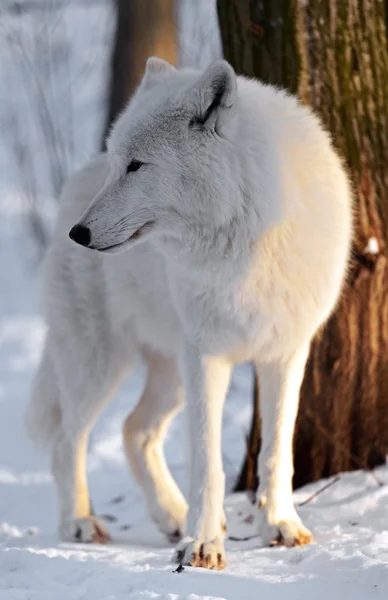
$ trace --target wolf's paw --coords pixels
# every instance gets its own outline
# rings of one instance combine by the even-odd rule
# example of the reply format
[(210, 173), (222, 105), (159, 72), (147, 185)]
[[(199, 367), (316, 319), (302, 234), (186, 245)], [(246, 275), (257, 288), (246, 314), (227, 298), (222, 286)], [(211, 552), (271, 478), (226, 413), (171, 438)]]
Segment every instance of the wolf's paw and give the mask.
[(76, 519), (71, 522), (61, 526), (60, 531), (61, 539), (68, 542), (106, 544), (110, 541), (110, 536), (104, 524), (94, 516), (90, 516), (85, 518)]
[(181, 564), (196, 567), (200, 567), (209, 569), (220, 570), (224, 569), (226, 565), (226, 558), (223, 540), (217, 539), (210, 542), (204, 542), (200, 540), (196, 540), (190, 537), (186, 537), (181, 541), (176, 550), (175, 557), (175, 561)]
[(269, 520), (266, 518), (263, 519), (260, 527), (260, 532), (264, 545), (271, 546), (282, 545), (287, 547), (302, 546), (308, 544), (314, 540), (311, 533), (302, 523), (296, 514), (296, 518), (284, 520)]

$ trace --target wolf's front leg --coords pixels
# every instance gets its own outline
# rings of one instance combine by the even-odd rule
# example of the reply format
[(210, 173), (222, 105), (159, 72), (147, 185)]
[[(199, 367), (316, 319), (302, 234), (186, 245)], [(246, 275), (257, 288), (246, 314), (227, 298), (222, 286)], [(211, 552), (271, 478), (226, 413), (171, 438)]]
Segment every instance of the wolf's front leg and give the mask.
[(293, 436), (299, 401), (299, 394), (309, 349), (306, 345), (287, 360), (257, 365), (259, 377), (262, 430), (262, 445), (259, 460), (259, 505), (261, 516), (261, 534), (265, 545), (283, 544), (287, 546), (304, 545), (313, 540), (310, 531), (304, 527), (294, 507), (292, 495), (293, 455)]
[(176, 559), (184, 564), (213, 569), (222, 569), (226, 564), (224, 546), (225, 526), (223, 508), (225, 481), (222, 463), (221, 442), (222, 410), (231, 375), (231, 364), (223, 358), (218, 357), (202, 356), (196, 347), (186, 345), (183, 354), (183, 378), (185, 386), (189, 432), (191, 471), (189, 506), (187, 521), (187, 535), (178, 546)]

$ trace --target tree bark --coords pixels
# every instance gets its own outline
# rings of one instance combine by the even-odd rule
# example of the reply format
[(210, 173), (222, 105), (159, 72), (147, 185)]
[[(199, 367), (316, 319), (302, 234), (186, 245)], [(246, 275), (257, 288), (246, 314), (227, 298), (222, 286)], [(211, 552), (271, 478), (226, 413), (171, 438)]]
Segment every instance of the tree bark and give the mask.
[(177, 54), (176, 32), (175, 21), (174, 0), (152, 0), (152, 2), (144, 0), (116, 0), (117, 18), (116, 35), (111, 67), (111, 80), (107, 120), (104, 135), (104, 140), (111, 124), (124, 107), (140, 81), (144, 72), (145, 62), (149, 56), (157, 56), (165, 59), (175, 65)]
[(246, 453), (244, 462), (235, 486), (236, 491), (239, 491), (247, 489), (253, 492), (255, 492), (258, 486), (257, 459), (260, 450), (261, 442), (261, 436), (260, 434), (261, 424), (259, 394), (259, 380), (256, 372), (254, 380), (253, 399), (253, 412), (251, 426), (249, 435), (246, 439)]
[[(301, 392), (301, 400), (295, 435), (295, 487), (340, 471), (372, 467), (383, 462), (388, 451), (388, 271), (387, 252), (388, 230), (388, 51), (386, 32), (387, 0), (218, 0), (218, 11), (225, 56), (237, 71), (289, 89), (318, 113), (329, 131), (351, 175), (356, 201), (353, 255), (348, 281), (334, 315), (313, 342)], [(239, 489), (254, 487), (254, 481), (245, 476), (254, 448), (250, 448), (238, 485)], [(252, 425), (251, 440), (258, 423), (257, 419)], [(258, 409), (258, 394), (254, 401)]]

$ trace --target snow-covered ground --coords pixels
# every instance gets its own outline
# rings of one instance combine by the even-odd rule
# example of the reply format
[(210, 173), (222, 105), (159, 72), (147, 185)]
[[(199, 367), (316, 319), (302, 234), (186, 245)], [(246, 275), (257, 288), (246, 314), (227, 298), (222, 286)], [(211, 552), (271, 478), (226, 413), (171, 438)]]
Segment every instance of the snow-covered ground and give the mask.
[[(89, 478), (93, 503), (97, 514), (104, 517), (114, 540), (109, 546), (79, 546), (59, 542), (56, 532), (56, 501), (47, 458), (38, 454), (25, 437), (23, 423), (31, 379), (38, 360), (45, 329), (37, 310), (37, 272), (25, 219), (28, 206), (23, 200), (10, 133), (0, 136), (0, 579), (0, 600), (236, 600), (279, 599), (286, 596), (292, 600), (384, 599), (388, 598), (388, 467), (378, 469), (378, 477), (387, 484), (381, 488), (370, 473), (343, 474), (338, 482), (300, 509), (303, 518), (315, 535), (316, 544), (300, 549), (262, 548), (253, 516), (255, 511), (243, 494), (227, 497), (228, 535), (237, 538), (254, 537), (247, 541), (227, 540), (228, 566), (222, 574), (187, 568), (179, 575), (171, 561), (173, 549), (148, 518), (138, 489), (127, 469), (121, 444), (121, 423), (138, 399), (144, 381), (141, 364), (122, 386), (116, 399), (105, 411), (92, 434), (89, 452)], [(109, 33), (109, 11), (103, 2), (88, 3), (87, 9), (68, 0), (67, 35), (75, 38), (69, 65), (80, 71), (71, 77), (73, 82), (82, 80), (82, 73), (88, 72), (88, 83), (78, 92), (73, 88), (72, 137), (64, 136), (68, 169), (82, 161), (97, 146), (102, 117), (101, 103)], [(238, 471), (244, 453), (244, 438), (250, 419), (251, 372), (247, 365), (236, 370), (225, 411), (223, 441), (223, 454), (229, 490)], [(18, 88), (18, 61), (8, 45), (0, 69), (0, 125), (8, 123), (11, 108), (23, 116), (29, 132), (25, 146), (40, 138), (33, 125), (35, 105), (6, 92)], [(166, 451), (173, 473), (184, 489), (187, 485), (184, 461), (184, 432), (182, 417), (178, 417), (170, 430)], [(45, 152), (33, 151), (31, 156), (37, 159), (38, 193), (50, 205), (50, 185), (44, 181)], [(300, 504), (326, 483), (320, 482), (295, 493), (295, 502)], [(180, 26), (192, 37), (199, 36), (198, 29), (186, 13)], [(187, 39), (183, 45), (186, 63), (194, 57), (193, 40)], [(13, 16), (6, 24), (8, 32), (18, 25)], [(217, 38), (206, 52), (217, 52)], [(203, 9), (214, 0), (200, 0)], [(66, 121), (57, 125), (66, 132)], [(60, 95), (53, 103), (67, 101)], [(181, 0), (189, 8), (190, 0)], [(25, 28), (31, 34), (31, 22)], [(62, 77), (63, 71), (51, 75)], [(24, 113), (16, 102), (22, 102)]]

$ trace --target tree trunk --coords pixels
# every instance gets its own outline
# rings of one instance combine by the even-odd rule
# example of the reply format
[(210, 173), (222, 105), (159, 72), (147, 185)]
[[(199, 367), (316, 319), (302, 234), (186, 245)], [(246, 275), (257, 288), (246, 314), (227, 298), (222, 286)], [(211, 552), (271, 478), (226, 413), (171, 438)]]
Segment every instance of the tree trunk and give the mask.
[(235, 486), (236, 491), (239, 491), (247, 489), (255, 493), (258, 485), (257, 462), (257, 458), (260, 450), (261, 440), (260, 432), (261, 426), (259, 395), (259, 381), (257, 372), (254, 379), (253, 400), (253, 411), (251, 427), (249, 436), (246, 439), (246, 455), (242, 468)]
[[(383, 462), (388, 451), (388, 273), (387, 252), (388, 230), (388, 59), (386, 31), (386, 0), (303, 0), (218, 0), (218, 10), (225, 56), (237, 71), (289, 89), (318, 113), (328, 129), (351, 174), (356, 200), (353, 258), (347, 284), (333, 317), (313, 342), (301, 392), (301, 400), (295, 435), (295, 487), (339, 471), (372, 467)], [(241, 473), (239, 489), (252, 487), (255, 482)], [(245, 462), (251, 462), (252, 447)], [(257, 419), (252, 425), (252, 433), (258, 423)], [(259, 400), (254, 398), (257, 409)]]
[(149, 56), (156, 56), (166, 59), (175, 65), (177, 53), (174, 0), (152, 0), (152, 2), (145, 0), (116, 0), (117, 14), (117, 23), (114, 49), (112, 57), (111, 74), (111, 81), (108, 112), (104, 138), (111, 124), (119, 113), (124, 107), (140, 81), (144, 72), (145, 62)]

